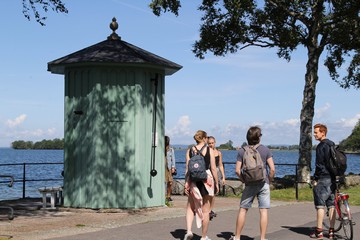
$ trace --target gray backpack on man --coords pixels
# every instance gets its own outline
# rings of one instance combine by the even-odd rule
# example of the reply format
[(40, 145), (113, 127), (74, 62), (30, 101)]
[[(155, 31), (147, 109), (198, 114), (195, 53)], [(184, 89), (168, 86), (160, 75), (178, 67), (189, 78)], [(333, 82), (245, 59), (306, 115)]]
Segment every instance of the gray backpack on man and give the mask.
[(258, 144), (254, 146), (245, 146), (243, 147), (244, 151), (243, 159), (240, 174), (240, 181), (241, 181), (246, 184), (254, 184), (259, 183), (265, 181), (266, 177), (266, 167), (265, 167), (260, 154), (257, 150), (259, 144)]

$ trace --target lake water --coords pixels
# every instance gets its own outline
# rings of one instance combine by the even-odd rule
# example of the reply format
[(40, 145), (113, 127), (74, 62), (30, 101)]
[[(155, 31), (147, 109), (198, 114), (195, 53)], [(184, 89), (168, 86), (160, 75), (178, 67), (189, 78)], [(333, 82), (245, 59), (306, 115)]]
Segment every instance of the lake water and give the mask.
[[(63, 150), (16, 150), (9, 148), (0, 148), (0, 171), (0, 175), (10, 175), (14, 176), (15, 180), (23, 180), (23, 165), (17, 166), (2, 166), (1, 164), (48, 163), (62, 163), (64, 155)], [(63, 164), (52, 164), (50, 165), (26, 165), (26, 179), (30, 180), (43, 179), (62, 179), (61, 173), (63, 169)], [(22, 198), (22, 182), (15, 182), (13, 188), (8, 188), (4, 178), (0, 178), (0, 199), (7, 199)], [(58, 181), (34, 181), (26, 182), (26, 192), (25, 197), (41, 197), (37, 188), (44, 187), (59, 186), (63, 185), (62, 180)], [(223, 161), (225, 165), (225, 173), (227, 178), (236, 178), (235, 171), (235, 167), (237, 152), (236, 150), (229, 150), (225, 151), (222, 151), (223, 157)], [(273, 157), (276, 164), (296, 164), (298, 160), (298, 151), (273, 151)], [(185, 156), (186, 150), (175, 150), (178, 174), (175, 178), (184, 178), (185, 166)], [(356, 174), (360, 173), (360, 154), (348, 154), (348, 166), (347, 173), (351, 172)], [(276, 177), (282, 177), (285, 175), (295, 175), (295, 167), (285, 166), (276, 166)], [(314, 169), (314, 151), (313, 153), (312, 169)]]
[[(37, 165), (32, 165), (28, 163), (63, 163), (63, 158), (64, 154), (63, 150), (16, 150), (9, 148), (0, 148), (0, 171), (0, 175), (12, 175), (16, 181), (10, 189), (5, 182), (9, 180), (8, 178), (0, 178), (0, 199), (13, 199), (22, 198), (23, 184), (19, 181), (23, 179), (24, 162), (26, 164), (25, 179), (29, 180), (48, 179), (62, 179), (61, 173), (63, 169), (63, 165), (61, 164)], [(60, 186), (64, 185), (62, 181), (30, 181), (26, 183), (25, 190), (26, 188), (25, 197), (40, 197), (40, 193), (38, 192), (38, 188), (43, 187)], [(20, 164), (22, 165), (3, 166), (2, 164)]]

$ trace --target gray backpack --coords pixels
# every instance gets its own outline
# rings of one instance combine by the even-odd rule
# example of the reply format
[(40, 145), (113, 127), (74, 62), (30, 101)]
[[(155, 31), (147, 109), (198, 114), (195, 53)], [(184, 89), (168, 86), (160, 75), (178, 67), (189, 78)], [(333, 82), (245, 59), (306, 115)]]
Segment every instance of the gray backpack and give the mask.
[(202, 154), (203, 149), (207, 146), (205, 144), (199, 151), (194, 145), (194, 147), (196, 150), (196, 152), (193, 151), (191, 147), (191, 156), (193, 156), (189, 159), (188, 166), (188, 173), (191, 180), (192, 181), (196, 182), (197, 181), (202, 181), (207, 179), (207, 177), (206, 166), (204, 157)]
[(243, 159), (240, 174), (240, 181), (241, 181), (246, 184), (254, 184), (259, 183), (265, 181), (266, 177), (266, 167), (265, 167), (260, 154), (257, 150), (259, 144), (258, 144), (254, 146), (245, 146), (243, 147), (244, 151)]

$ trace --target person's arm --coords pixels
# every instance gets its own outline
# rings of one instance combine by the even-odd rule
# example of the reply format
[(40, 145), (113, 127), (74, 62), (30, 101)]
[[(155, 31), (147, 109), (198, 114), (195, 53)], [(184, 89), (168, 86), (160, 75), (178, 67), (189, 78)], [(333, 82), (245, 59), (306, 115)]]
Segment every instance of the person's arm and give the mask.
[(219, 168), (222, 175), (222, 185), (226, 184), (225, 183), (225, 176), (223, 163), (222, 158), (222, 153), (219, 151), (218, 150), (219, 156)]
[(218, 178), (216, 166), (215, 157), (214, 152), (212, 148), (208, 148), (210, 152), (210, 167), (212, 175), (214, 179), (215, 187), (215, 193), (217, 193), (219, 189), (217, 188), (219, 187), (218, 184), (219, 184), (218, 182)]
[(171, 148), (172, 155), (171, 164), (171, 173), (174, 173), (176, 168), (176, 165), (175, 152), (173, 148)]
[(272, 182), (274, 178), (275, 174), (275, 167), (274, 162), (272, 157), (271, 157), (267, 159), (267, 164), (269, 167), (269, 173), (268, 178), (269, 176), (269, 181)]
[(190, 153), (190, 147), (186, 152), (185, 160), (186, 159), (185, 177), (186, 178), (188, 170), (188, 163), (190, 159), (190, 155), (189, 157)]
[(236, 164), (235, 168), (235, 172), (238, 177), (240, 178), (241, 174), (242, 158), (242, 154), (241, 156), (240, 151), (239, 149), (237, 156)]
[(188, 164), (190, 157), (189, 155), (190, 151), (190, 147), (186, 152), (186, 159), (185, 178), (184, 193), (187, 195), (189, 195), (190, 185), (188, 174), (187, 175), (188, 169)]
[(240, 178), (241, 172), (241, 168), (242, 162), (238, 160), (236, 162), (235, 171), (236, 175)]
[(313, 177), (313, 180), (316, 181), (318, 180), (320, 175), (321, 171), (320, 163), (322, 158), (323, 158), (323, 154), (321, 153), (319, 145), (318, 145), (316, 149), (315, 165), (315, 169)]

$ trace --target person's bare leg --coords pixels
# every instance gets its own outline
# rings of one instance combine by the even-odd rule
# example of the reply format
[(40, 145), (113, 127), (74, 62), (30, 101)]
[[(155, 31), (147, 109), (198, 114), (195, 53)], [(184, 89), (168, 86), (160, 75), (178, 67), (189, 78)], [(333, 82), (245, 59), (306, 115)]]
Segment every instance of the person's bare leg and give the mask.
[(334, 228), (336, 218), (335, 209), (336, 208), (331, 207), (333, 208), (329, 208), (329, 216), (330, 228)]
[(172, 187), (172, 182), (168, 182), (167, 185), (167, 198), (170, 198), (171, 197)]
[(260, 215), (260, 238), (261, 240), (265, 240), (266, 233), (267, 229), (268, 221), (268, 209), (264, 208), (260, 208), (262, 209), (259, 209)]
[(193, 205), (192, 199), (189, 196), (186, 209), (186, 225), (187, 231), (188, 233), (192, 233), (192, 226), (194, 218)]
[(208, 229), (209, 221), (209, 215), (211, 208), (211, 202), (213, 197), (207, 195), (203, 197), (203, 203), (202, 210), (203, 214), (202, 229), (202, 238), (206, 239)]
[(248, 209), (242, 208), (240, 208), (239, 211), (237, 219), (236, 226), (235, 236), (236, 240), (239, 240), (245, 223), (246, 217), (246, 216)]
[(318, 208), (317, 211), (317, 227), (318, 229), (322, 229), (324, 216), (324, 208)]
[(211, 200), (210, 205), (211, 203), (210, 207), (210, 211), (213, 210), (215, 200), (215, 196), (211, 198)]

